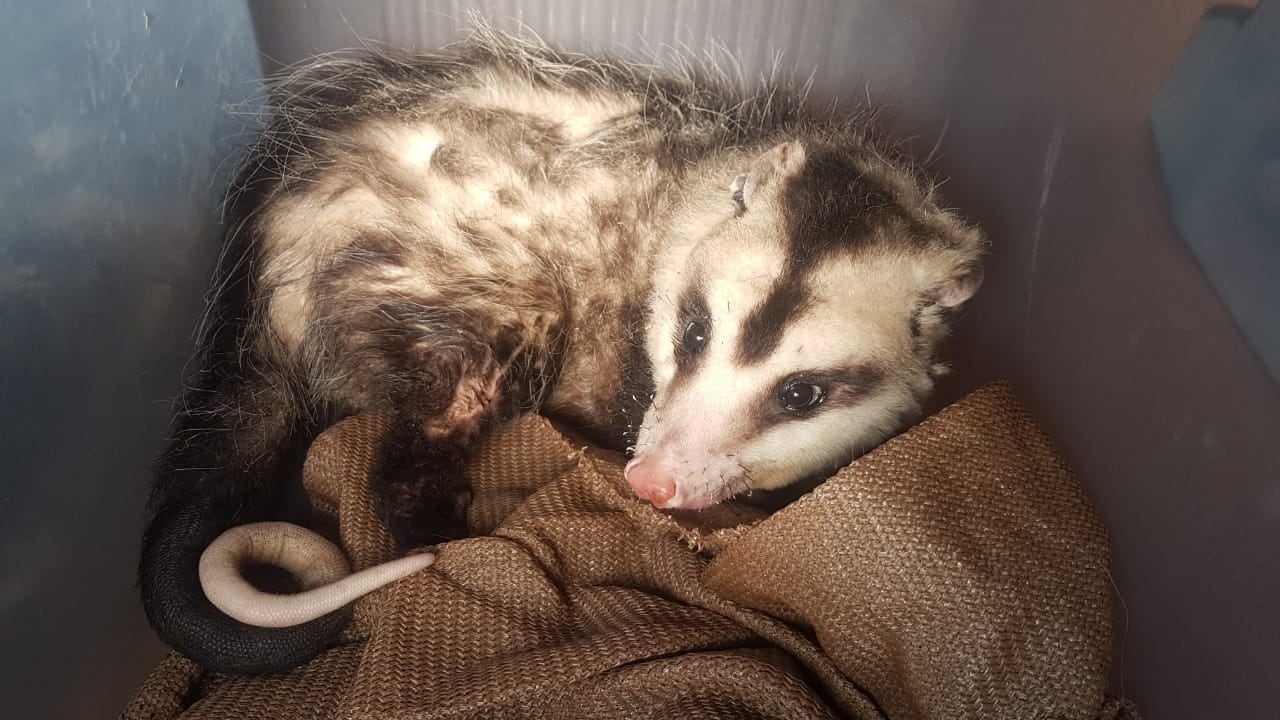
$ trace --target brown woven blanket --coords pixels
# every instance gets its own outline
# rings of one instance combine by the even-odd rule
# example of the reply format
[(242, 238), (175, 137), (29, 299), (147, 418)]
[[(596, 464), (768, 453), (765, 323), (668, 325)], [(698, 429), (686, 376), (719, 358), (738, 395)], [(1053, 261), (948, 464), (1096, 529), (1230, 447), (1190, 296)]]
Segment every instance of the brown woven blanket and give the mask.
[[(180, 717), (243, 720), (262, 718), (1091, 718), (1124, 716), (1130, 709), (1104, 699), (1111, 640), (1107, 536), (1078, 484), (1006, 385), (981, 390), (852, 464), (816, 491), (767, 519), (733, 504), (674, 520), (635, 500), (622, 478), (620, 457), (575, 446), (543, 419), (528, 416), (491, 439), (474, 465), (473, 528), (479, 536), (445, 545), (435, 566), (361, 600), (345, 641), (308, 665), (284, 676), (251, 679), (208, 676), (176, 654), (160, 664), (123, 715), (130, 720)], [(307, 456), (306, 484), (322, 514), (339, 521), (341, 541), (357, 569), (389, 559), (392, 547), (367, 503), (367, 474), (381, 419), (360, 416), (323, 434)]]

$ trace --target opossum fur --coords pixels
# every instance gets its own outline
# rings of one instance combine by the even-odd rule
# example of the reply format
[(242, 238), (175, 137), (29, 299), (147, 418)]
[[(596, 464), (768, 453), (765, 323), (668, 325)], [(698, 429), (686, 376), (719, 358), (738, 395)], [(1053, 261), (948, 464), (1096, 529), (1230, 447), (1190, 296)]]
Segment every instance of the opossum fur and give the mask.
[(462, 473), (477, 438), (518, 413), (539, 411), (573, 424), (603, 444), (633, 451), (626, 477), (639, 496), (663, 508), (698, 508), (751, 489), (775, 488), (833, 470), (893, 433), (918, 411), (937, 373), (934, 355), (948, 316), (978, 288), (983, 236), (937, 202), (933, 185), (873, 132), (865, 115), (807, 112), (798, 94), (773, 86), (747, 94), (726, 81), (567, 54), (483, 29), (446, 55), (406, 55), (370, 51), (320, 58), (293, 69), (271, 88), (272, 112), (228, 195), (226, 240), (203, 336), (199, 367), (180, 403), (169, 447), (160, 460), (139, 567), (145, 609), (162, 639), (209, 669), (233, 673), (273, 672), (296, 666), (325, 648), (347, 622), (350, 610), (338, 609), (295, 627), (261, 628), (236, 621), (209, 603), (197, 576), (201, 553), (229, 528), (261, 520), (305, 520), (284, 510), (301, 452), (314, 435), (338, 417), (365, 411), (389, 412), (394, 420), (375, 462), (373, 504), (403, 551), (463, 536), (469, 492)]

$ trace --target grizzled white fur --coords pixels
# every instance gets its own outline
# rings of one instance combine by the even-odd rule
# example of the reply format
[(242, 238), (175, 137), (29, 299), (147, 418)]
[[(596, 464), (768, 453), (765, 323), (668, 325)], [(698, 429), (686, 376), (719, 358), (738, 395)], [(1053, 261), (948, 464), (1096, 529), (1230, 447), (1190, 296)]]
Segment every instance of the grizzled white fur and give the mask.
[[(387, 228), (403, 249), (402, 262), (379, 265), (360, 279), (360, 293), (403, 297), (444, 296), (488, 323), (519, 326), (531, 345), (546, 343), (545, 328), (570, 320), (568, 344), (554, 389), (539, 407), (584, 422), (604, 422), (623, 376), (626, 299), (642, 298), (648, 309), (644, 342), (653, 381), (653, 400), (632, 442), (636, 460), (675, 485), (671, 498), (649, 498), (666, 507), (701, 507), (751, 488), (774, 488), (844, 463), (898, 429), (932, 387), (932, 348), (940, 329), (933, 309), (961, 304), (973, 290), (980, 235), (934, 205), (931, 189), (907, 169), (873, 150), (862, 129), (850, 124), (761, 127), (755, 140), (727, 145), (693, 121), (689, 134), (706, 133), (712, 148), (675, 168), (657, 162), (668, 131), (645, 120), (646, 100), (636, 89), (591, 77), (588, 69), (494, 62), (400, 114), (371, 116), (342, 129), (317, 146), (329, 165), (304, 189), (270, 204), (263, 210), (263, 278), (273, 350), (309, 366), (315, 383), (355, 407), (378, 407), (378, 400), (327, 360), (318, 313), (348, 311), (342, 301), (317, 309), (315, 276), (368, 228)], [(865, 253), (835, 253), (807, 271), (815, 298), (794, 318), (765, 362), (745, 365), (734, 360), (743, 318), (762, 303), (788, 263), (781, 186), (804, 167), (807, 143), (858, 144), (863, 175), (892, 190), (896, 201), (940, 231), (937, 238), (923, 245), (888, 236), (874, 239)], [(885, 369), (875, 389), (855, 404), (762, 427), (752, 419), (760, 390), (809, 369), (868, 365)], [(673, 339), (680, 335), (677, 299), (692, 282), (704, 287), (713, 335), (692, 381), (670, 390), (676, 371)], [(496, 376), (464, 377), (444, 422), (469, 422), (498, 391)], [(525, 306), (512, 300), (511, 286), (549, 284), (568, 301), (562, 307), (548, 306), (531, 293)], [(793, 150), (784, 163), (775, 157), (782, 142)]]
[[(928, 181), (872, 130), (867, 115), (810, 112), (799, 93), (767, 85), (751, 93), (712, 73), (672, 72), (562, 53), (482, 28), (451, 55), (361, 53), (310, 60), (272, 85), (272, 108), (228, 198), (226, 245), (204, 330), (199, 366), (182, 398), (151, 497), (139, 571), (146, 613), (163, 640), (218, 673), (264, 673), (293, 668), (327, 648), (350, 617), (342, 609), (367, 588), (291, 595), (290, 627), (258, 628), (260, 599), (236, 577), (236, 552), (223, 542), (242, 535), (255, 547), (278, 533), (285, 497), (297, 450), (342, 415), (375, 411), (388, 417), (370, 473), (372, 505), (402, 552), (467, 535), (467, 461), (487, 431), (520, 412), (539, 411), (574, 425), (598, 442), (634, 451), (625, 476), (636, 496), (662, 508), (698, 509), (752, 489), (776, 488), (829, 472), (893, 433), (918, 411), (940, 371), (934, 355), (949, 316), (979, 285), (982, 235), (939, 204)], [(305, 566), (316, 554), (303, 548), (295, 556), (258, 558), (287, 567)]]

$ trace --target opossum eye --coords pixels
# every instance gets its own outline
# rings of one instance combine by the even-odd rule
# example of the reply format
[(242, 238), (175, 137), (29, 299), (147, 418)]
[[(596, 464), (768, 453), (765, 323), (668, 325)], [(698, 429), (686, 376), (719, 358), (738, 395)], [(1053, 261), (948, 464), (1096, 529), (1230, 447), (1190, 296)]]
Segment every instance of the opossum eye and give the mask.
[(783, 408), (789, 412), (796, 413), (808, 411), (820, 405), (826, 399), (826, 390), (821, 386), (799, 380), (793, 380), (783, 384), (779, 394), (779, 401)]
[(684, 331), (681, 341), (681, 350), (689, 356), (696, 355), (705, 345), (709, 338), (709, 332), (706, 324), (697, 320), (689, 322)]

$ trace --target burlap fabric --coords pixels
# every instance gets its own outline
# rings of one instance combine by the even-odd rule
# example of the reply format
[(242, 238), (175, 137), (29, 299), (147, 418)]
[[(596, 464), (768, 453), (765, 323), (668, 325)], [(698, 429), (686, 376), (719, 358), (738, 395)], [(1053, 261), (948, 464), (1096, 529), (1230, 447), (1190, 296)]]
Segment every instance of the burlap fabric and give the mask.
[[(1078, 484), (1006, 385), (982, 389), (859, 460), (814, 492), (766, 520), (733, 505), (676, 521), (635, 500), (622, 479), (620, 457), (575, 446), (543, 419), (527, 417), (492, 438), (473, 466), (475, 500), (471, 522), (479, 536), (445, 545), (435, 567), (363, 599), (342, 643), (303, 668), (282, 676), (248, 679), (207, 676), (185, 659), (172, 655), (159, 666), (122, 716), (131, 720), (298, 718), (1109, 718), (1136, 717), (1133, 707), (1104, 698), (1111, 639), (1107, 536)], [(308, 455), (305, 479), (318, 508), (339, 518), (341, 542), (358, 568), (389, 558), (392, 548), (367, 503), (367, 471), (382, 419), (369, 416), (350, 419), (321, 436)]]

